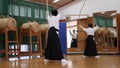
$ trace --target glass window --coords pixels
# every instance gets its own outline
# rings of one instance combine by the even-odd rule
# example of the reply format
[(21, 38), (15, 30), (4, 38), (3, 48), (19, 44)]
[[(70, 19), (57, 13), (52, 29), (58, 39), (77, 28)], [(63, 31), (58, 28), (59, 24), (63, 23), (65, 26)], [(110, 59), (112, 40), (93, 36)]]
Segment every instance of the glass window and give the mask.
[(14, 15), (16, 16), (19, 16), (19, 10), (18, 5), (14, 5), (14, 13), (15, 11)]
[(39, 9), (35, 9), (35, 18), (39, 18)]
[(25, 16), (25, 11), (24, 13), (25, 9), (24, 6), (20, 6), (20, 16)]
[(10, 3), (8, 7), (9, 11), (9, 15), (12, 15), (12, 7), (11, 9), (12, 5)]
[(40, 10), (40, 18), (43, 19), (43, 10)]
[(31, 9), (32, 8), (28, 7), (28, 17), (31, 17)]

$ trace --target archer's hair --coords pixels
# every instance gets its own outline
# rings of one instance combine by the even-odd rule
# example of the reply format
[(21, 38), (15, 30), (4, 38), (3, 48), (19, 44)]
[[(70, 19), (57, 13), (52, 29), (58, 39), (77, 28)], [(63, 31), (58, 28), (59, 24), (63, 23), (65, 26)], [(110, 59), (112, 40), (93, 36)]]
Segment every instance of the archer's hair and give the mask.
[(94, 26), (90, 23), (89, 22), (88, 27), (92, 28)]
[(55, 9), (51, 11), (51, 13), (53, 16), (57, 16), (58, 15), (58, 11)]

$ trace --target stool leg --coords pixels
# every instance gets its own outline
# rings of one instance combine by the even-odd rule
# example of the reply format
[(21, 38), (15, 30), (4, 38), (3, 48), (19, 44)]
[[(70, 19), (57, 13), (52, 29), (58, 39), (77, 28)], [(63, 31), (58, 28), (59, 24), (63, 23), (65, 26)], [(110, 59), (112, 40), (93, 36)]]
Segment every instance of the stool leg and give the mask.
[[(22, 34), (20, 30), (20, 42), (19, 42), (19, 52), (21, 52), (21, 44), (22, 44)], [(19, 53), (19, 54), (21, 54)]]
[(29, 39), (30, 37), (29, 45), (28, 46), (30, 47), (29, 51), (31, 56), (32, 54), (32, 37), (31, 32), (30, 30)]
[(41, 35), (41, 31), (40, 34), (39, 38), (40, 44), (40, 50), (42, 56), (42, 44)]
[(19, 44), (18, 39), (18, 33), (16, 29), (16, 35), (17, 47), (16, 46), (17, 50), (18, 59), (20, 57), (19, 52), (20, 54), (19, 46), (18, 42)]
[(5, 58), (8, 59), (8, 49), (9, 51), (8, 46), (8, 30), (5, 30)]
[(46, 29), (45, 34), (45, 49), (47, 45), (48, 33), (48, 29)]
[(39, 41), (39, 35), (37, 35), (37, 49), (38, 53), (40, 49), (39, 46), (40, 48)]

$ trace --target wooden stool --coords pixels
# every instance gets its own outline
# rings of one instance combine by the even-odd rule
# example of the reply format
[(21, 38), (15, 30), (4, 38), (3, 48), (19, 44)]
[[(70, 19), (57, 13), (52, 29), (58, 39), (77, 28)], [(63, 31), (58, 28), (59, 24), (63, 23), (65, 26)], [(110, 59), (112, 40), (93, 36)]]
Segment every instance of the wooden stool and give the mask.
[[(21, 26), (20, 31), (20, 49), (18, 50), (21, 50), (22, 43), (26, 43), (29, 44), (28, 47), (28, 52), (24, 52), (20, 51), (20, 55), (25, 56), (29, 56), (38, 55), (42, 55), (42, 45), (41, 36), (41, 32), (40, 31), (35, 33), (35, 31), (34, 33), (31, 29), (31, 25), (29, 29), (23, 29)], [(23, 42), (23, 36), (29, 37), (29, 42)], [(33, 48), (32, 47), (33, 45), (31, 44), (38, 44), (36, 45), (37, 47), (36, 46), (37, 50), (36, 51), (32, 51)], [(34, 36), (37, 37), (37, 41), (35, 42), (32, 41), (32, 37)]]
[[(10, 54), (13, 55), (13, 54), (18, 56), (19, 58), (19, 50), (18, 39), (18, 35), (17, 28), (14, 29), (5, 28), (3, 29), (0, 30), (1, 35), (3, 32), (5, 35), (5, 50), (0, 50), (0, 53), (5, 53), (5, 58), (8, 59)], [(10, 40), (9, 38), (9, 34), (11, 31), (12, 35), (16, 38), (14, 40)], [(9, 43), (10, 44), (10, 43), (14, 44), (13, 43), (17, 45), (14, 45), (14, 48), (10, 47)]]

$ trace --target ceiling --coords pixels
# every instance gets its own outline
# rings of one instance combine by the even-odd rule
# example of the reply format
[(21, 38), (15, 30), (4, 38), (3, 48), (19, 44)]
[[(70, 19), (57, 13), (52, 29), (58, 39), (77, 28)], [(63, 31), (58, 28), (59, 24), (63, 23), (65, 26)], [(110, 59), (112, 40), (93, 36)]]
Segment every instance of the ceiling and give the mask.
[[(50, 5), (57, 9), (62, 7), (74, 1), (76, 0), (61, 0), (55, 3), (53, 3), (53, 0), (48, 0), (48, 3)], [(41, 3), (43, 4), (47, 4), (47, 1), (46, 3), (47, 0), (31, 0), (29, 1)]]

